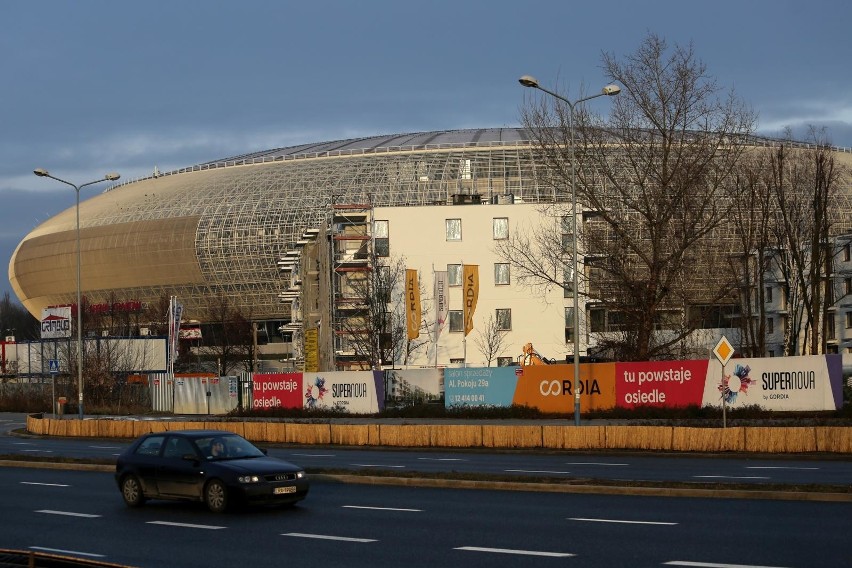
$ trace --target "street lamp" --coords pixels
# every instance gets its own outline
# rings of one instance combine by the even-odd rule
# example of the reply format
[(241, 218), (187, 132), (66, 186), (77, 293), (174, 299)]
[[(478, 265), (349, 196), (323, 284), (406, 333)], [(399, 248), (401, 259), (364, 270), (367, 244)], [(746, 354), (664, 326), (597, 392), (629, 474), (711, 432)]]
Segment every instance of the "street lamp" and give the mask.
[(79, 210), (80, 200), (80, 188), (105, 181), (114, 181), (120, 178), (119, 173), (108, 173), (101, 179), (77, 185), (49, 174), (47, 170), (39, 168), (32, 172), (37, 176), (50, 178), (73, 187), (76, 194), (76, 286), (77, 308), (77, 350), (78, 388), (78, 404), (79, 418), (83, 420), (83, 383), (82, 332), (81, 278), (81, 252), (80, 229), (80, 214)]
[(573, 384), (574, 394), (574, 411), (575, 425), (580, 426), (580, 393), (579, 344), (578, 339), (580, 330), (579, 325), (578, 273), (577, 218), (575, 147), (574, 117), (575, 105), (602, 96), (613, 96), (619, 94), (621, 89), (618, 85), (612, 84), (606, 85), (600, 93), (579, 99), (573, 102), (556, 93), (542, 87), (534, 77), (525, 74), (518, 80), (522, 86), (540, 90), (566, 103), (569, 108), (570, 151), (571, 173), (572, 223), (572, 262), (573, 284), (573, 360), (574, 380)]

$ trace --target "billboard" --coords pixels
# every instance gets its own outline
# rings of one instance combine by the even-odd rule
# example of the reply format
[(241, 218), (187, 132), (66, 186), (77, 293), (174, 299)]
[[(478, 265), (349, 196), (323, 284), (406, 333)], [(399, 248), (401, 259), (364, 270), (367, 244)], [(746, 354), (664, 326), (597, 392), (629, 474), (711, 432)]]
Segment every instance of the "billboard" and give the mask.
[(302, 398), (302, 373), (279, 373), (261, 374), (255, 373), (252, 380), (252, 409), (285, 408), (299, 408), (303, 407)]
[(616, 406), (627, 408), (642, 406), (672, 407), (696, 405), (701, 405), (708, 372), (709, 360), (687, 360), (683, 361), (661, 361), (634, 363), (616, 363)]
[(710, 362), (703, 394), (702, 404), (721, 407), (723, 398), (728, 407), (735, 408), (750, 405), (758, 405), (768, 410), (789, 411), (832, 410), (842, 407), (842, 359), (840, 355), (747, 359), (732, 359), (724, 368), (716, 361)]
[(383, 371), (339, 371), (324, 373), (306, 373), (302, 375), (303, 382), (304, 408), (325, 408), (363, 414), (376, 413), (384, 406), (384, 390)]
[(42, 311), (41, 324), (41, 339), (71, 338), (71, 306), (59, 307), (45, 308)]
[[(573, 364), (557, 364), (555, 365), (538, 365), (518, 367), (518, 383), (513, 399), (514, 404), (535, 407), (545, 412), (569, 412), (574, 410), (574, 375)], [(580, 395), (581, 411), (607, 409), (615, 406), (615, 364), (580, 364), (580, 380), (576, 389)]]
[(337, 371), (325, 373), (270, 373), (266, 374), (254, 373), (252, 380), (252, 408), (258, 410), (277, 408), (336, 409), (358, 414), (376, 413), (384, 407), (384, 374), (379, 371)]
[(766, 410), (779, 411), (809, 411), (836, 410), (842, 406), (842, 359), (840, 355), (811, 356), (772, 358), (733, 359), (724, 367), (716, 360), (691, 360), (626, 363), (589, 363), (580, 365), (580, 380), (575, 387), (573, 366), (569, 364), (533, 365), (517, 367), (445, 369), (445, 405), (495, 406), (526, 405), (547, 412), (567, 412), (574, 408), (574, 392), (579, 392), (582, 411), (645, 407), (721, 406), (723, 402), (730, 407), (757, 405)]

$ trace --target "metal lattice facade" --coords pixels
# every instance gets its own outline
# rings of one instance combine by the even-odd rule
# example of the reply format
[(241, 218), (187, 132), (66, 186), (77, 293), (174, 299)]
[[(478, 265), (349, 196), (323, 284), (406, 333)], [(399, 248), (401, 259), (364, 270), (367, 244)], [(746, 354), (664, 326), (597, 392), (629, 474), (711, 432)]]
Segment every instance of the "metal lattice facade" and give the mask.
[[(507, 196), (527, 204), (565, 200), (565, 193), (558, 195), (538, 174), (533, 143), (523, 129), (509, 128), (434, 132), (366, 138), (258, 152), (123, 183), (81, 203), (82, 291), (90, 304), (132, 300), (151, 303), (176, 294), (185, 305), (185, 318), (199, 317), (209, 299), (223, 294), (255, 321), (289, 318), (289, 304), (280, 302), (278, 294), (290, 286), (289, 273), (278, 271), (277, 262), (305, 231), (327, 226), (332, 203), (368, 203), (375, 207), (404, 207), (451, 204), (456, 195), (475, 195), (494, 203)], [(75, 211), (72, 207), (35, 228), (19, 245), (10, 263), (9, 274), (14, 291), (31, 313), (40, 315), (42, 307), (75, 303)], [(845, 188), (840, 209), (852, 219), (852, 192)], [(848, 164), (852, 154), (842, 153), (843, 161)]]
[[(206, 164), (121, 184), (81, 203), (82, 288), (88, 303), (109, 303), (117, 298), (153, 302), (163, 296), (178, 295), (189, 317), (202, 312), (207, 298), (225, 294), (257, 320), (287, 317), (286, 306), (278, 301), (278, 293), (289, 286), (288, 276), (277, 271), (276, 261), (305, 231), (326, 224), (331, 202), (362, 202), (380, 206), (412, 206), (450, 203), (453, 195), (475, 193), (491, 199), (509, 193), (528, 203), (550, 200), (552, 191), (536, 184), (531, 144), (520, 128), (440, 132), (372, 138), (270, 151)], [(72, 207), (39, 226), (19, 245), (10, 265), (10, 279), (17, 294), (31, 312), (38, 315), (43, 307), (75, 302), (75, 215)]]

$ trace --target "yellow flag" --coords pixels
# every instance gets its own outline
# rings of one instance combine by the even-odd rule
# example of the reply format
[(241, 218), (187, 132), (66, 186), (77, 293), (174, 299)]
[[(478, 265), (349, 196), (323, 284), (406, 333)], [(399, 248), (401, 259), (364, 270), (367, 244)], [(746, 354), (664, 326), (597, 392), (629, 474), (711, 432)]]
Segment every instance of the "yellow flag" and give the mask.
[(406, 293), (406, 306), (407, 336), (410, 341), (419, 337), (419, 333), (421, 318), (421, 305), (417, 270), (411, 269), (406, 269), (406, 277), (405, 281)]
[(464, 303), (463, 308), (464, 330), (465, 337), (473, 328), (473, 317), (476, 307), (478, 299), (479, 288), (478, 265), (464, 265), (463, 270), (463, 296)]
[(319, 372), (318, 335), (318, 328), (310, 328), (305, 330), (304, 339), (304, 346), (305, 368), (306, 372)]

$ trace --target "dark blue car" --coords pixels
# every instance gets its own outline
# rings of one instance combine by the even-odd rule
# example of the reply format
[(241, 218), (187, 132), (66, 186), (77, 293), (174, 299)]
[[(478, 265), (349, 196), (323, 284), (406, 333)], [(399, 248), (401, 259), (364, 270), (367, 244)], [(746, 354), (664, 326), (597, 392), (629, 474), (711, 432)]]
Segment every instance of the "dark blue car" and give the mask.
[(230, 432), (214, 430), (185, 430), (146, 434), (135, 441), (117, 458), (115, 478), (127, 506), (139, 507), (149, 499), (186, 500), (204, 502), (211, 511), (218, 513), (225, 511), (234, 505), (264, 504), (279, 505), (291, 505), (305, 498), (309, 490), (309, 481), (303, 469), (286, 461), (269, 456), (243, 437)]

